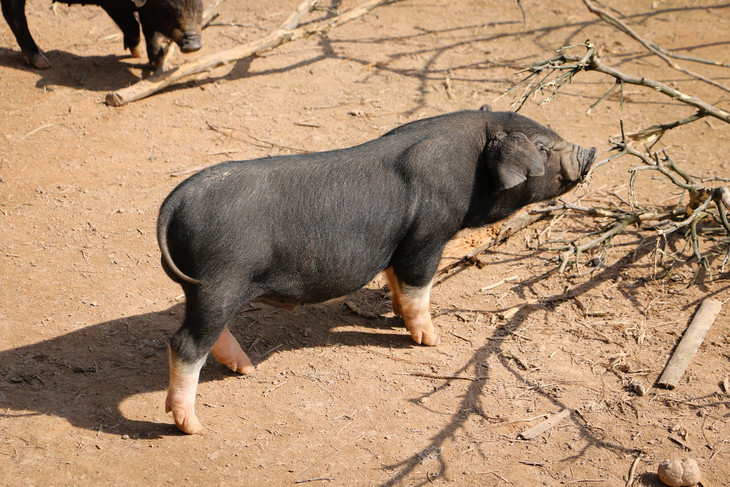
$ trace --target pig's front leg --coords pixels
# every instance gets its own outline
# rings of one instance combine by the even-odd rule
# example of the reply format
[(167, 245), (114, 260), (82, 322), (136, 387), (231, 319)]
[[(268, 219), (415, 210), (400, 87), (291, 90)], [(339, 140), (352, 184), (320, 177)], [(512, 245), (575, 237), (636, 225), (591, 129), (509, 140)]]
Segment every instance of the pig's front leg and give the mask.
[(431, 346), (435, 346), (440, 343), (440, 339), (433, 326), (429, 310), (431, 283), (423, 288), (416, 288), (405, 286), (401, 287), (400, 303), (402, 314), (406, 329), (410, 332), (412, 337), (417, 343)]
[(254, 366), (240, 346), (236, 339), (231, 333), (227, 325), (226, 325), (223, 331), (211, 350), (214, 357), (218, 362), (226, 366), (233, 371), (242, 374), (250, 373), (254, 370)]
[(394, 313), (402, 317), (406, 328), (417, 343), (435, 347), (441, 342), (433, 326), (430, 313), (430, 293), (432, 282), (422, 287), (409, 286), (399, 280), (392, 268), (388, 268), (385, 272), (392, 295), (392, 305)]

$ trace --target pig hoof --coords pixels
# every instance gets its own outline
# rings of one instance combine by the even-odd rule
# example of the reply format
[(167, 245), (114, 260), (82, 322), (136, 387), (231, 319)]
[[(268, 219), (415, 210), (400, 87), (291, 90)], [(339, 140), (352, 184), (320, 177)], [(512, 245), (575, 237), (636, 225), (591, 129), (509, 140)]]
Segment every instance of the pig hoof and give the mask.
[(435, 333), (425, 333), (421, 331), (415, 331), (412, 333), (412, 337), (416, 343), (428, 346), (437, 346), (440, 342), (440, 337)]
[(421, 343), (428, 346), (436, 346), (440, 344), (440, 337), (436, 334), (424, 334), (422, 338), (422, 342)]
[(226, 366), (234, 372), (245, 374), (255, 371), (254, 367), (248, 356), (244, 353), (236, 339), (230, 332), (229, 328), (226, 326), (218, 339), (212, 348), (212, 353), (216, 361)]
[(130, 48), (131, 56), (134, 58), (141, 58), (143, 54), (141, 43), (136, 46)]
[(52, 65), (45, 55), (40, 51), (37, 54), (31, 55), (28, 59), (30, 65), (37, 69), (49, 69)]
[(186, 415), (184, 411), (178, 411), (177, 413), (173, 410), (173, 417), (177, 426), (179, 430), (187, 434), (191, 435), (199, 433), (202, 431), (203, 427), (195, 415), (191, 417)]
[(198, 433), (204, 428), (195, 415), (194, 409), (189, 411), (182, 405), (173, 404), (168, 395), (166, 403), (166, 413), (172, 412), (175, 423), (179, 430), (190, 435)]
[(229, 362), (217, 360), (222, 364), (229, 368), (232, 371), (243, 375), (251, 373), (255, 371), (255, 368), (251, 362), (243, 363), (235, 361)]

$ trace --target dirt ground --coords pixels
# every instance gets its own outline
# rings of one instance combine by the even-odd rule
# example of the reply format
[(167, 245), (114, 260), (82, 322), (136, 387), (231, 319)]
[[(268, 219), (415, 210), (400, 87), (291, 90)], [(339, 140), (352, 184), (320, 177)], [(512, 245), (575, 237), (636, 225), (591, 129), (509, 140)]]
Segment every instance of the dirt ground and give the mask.
[[(443, 342), (436, 348), (416, 346), (391, 310), (383, 277), (344, 299), (288, 311), (257, 304), (241, 312), (230, 327), (258, 368), (254, 374), (240, 378), (210, 359), (202, 372), (196, 407), (206, 431), (198, 436), (180, 435), (163, 409), (168, 372), (165, 347), (183, 317), (182, 291), (161, 270), (155, 232), (157, 211), (164, 197), (190, 173), (221, 161), (347, 147), (374, 138), (403, 122), (489, 103), (496, 110), (511, 110), (512, 96), (497, 100), (521, 68), (589, 38), (599, 47), (605, 62), (626, 72), (661, 80), (729, 110), (730, 97), (675, 71), (587, 11), (580, 0), (524, 1), (525, 21), (516, 2), (491, 0), (395, 1), (322, 37), (289, 43), (264, 56), (217, 69), (120, 109), (104, 105), (104, 95), (148, 75), (145, 62), (123, 53), (120, 32), (100, 8), (56, 5), (40, 0), (26, 6), (31, 30), (54, 66), (42, 72), (28, 68), (6, 23), (0, 22), (0, 470), (0, 485), (365, 485), (624, 486), (658, 486), (657, 466), (663, 459), (694, 457), (702, 468), (704, 486), (730, 485), (730, 399), (721, 382), (730, 375), (730, 325), (727, 302), (676, 390), (652, 387), (702, 299), (728, 300), (729, 274), (720, 270), (721, 257), (693, 281), (695, 263), (679, 264), (670, 276), (659, 280), (653, 233), (633, 229), (615, 241), (602, 262), (584, 256), (579, 272), (555, 273), (558, 241), (590, 230), (591, 219), (569, 216), (537, 223), (481, 257), (481, 263), (444, 276), (433, 290), (432, 312)], [(521, 112), (553, 128), (570, 141), (599, 148), (599, 160), (610, 156), (608, 138), (618, 133), (620, 117), (628, 131), (689, 116), (695, 111), (642, 88), (627, 87), (622, 108), (616, 94), (586, 114), (588, 107), (612, 85), (612, 79), (595, 74), (578, 76), (558, 99), (546, 104), (527, 103)], [(681, 53), (727, 62), (730, 5), (708, 2), (610, 0), (643, 36)], [(261, 37), (276, 28), (298, 5), (298, 0), (255, 2), (226, 0), (215, 23), (203, 33), (204, 50), (175, 60), (193, 59)], [(730, 131), (714, 119), (671, 132), (659, 143), (693, 175), (730, 178)], [(627, 196), (628, 170), (639, 162), (622, 159), (599, 168), (590, 182), (566, 197), (596, 205)], [(639, 202), (676, 203), (675, 188), (647, 175), (637, 181)], [(444, 254), (444, 265), (490, 239), (493, 229), (461, 233)], [(555, 427), (527, 441), (519, 434), (565, 408), (573, 412)], [(689, 65), (727, 85), (729, 72), (716, 67)], [(523, 303), (532, 303), (507, 318), (503, 312)], [(631, 381), (643, 383), (648, 391), (639, 396)], [(674, 251), (689, 258), (680, 241)], [(340, 10), (358, 5), (346, 0)]]

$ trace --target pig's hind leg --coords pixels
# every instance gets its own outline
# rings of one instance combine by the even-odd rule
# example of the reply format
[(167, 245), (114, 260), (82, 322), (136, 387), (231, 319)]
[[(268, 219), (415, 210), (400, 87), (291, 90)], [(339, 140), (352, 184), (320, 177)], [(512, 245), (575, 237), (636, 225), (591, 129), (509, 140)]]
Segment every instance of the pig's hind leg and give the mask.
[(248, 296), (239, 289), (224, 289), (220, 286), (212, 287), (204, 283), (200, 285), (188, 285), (184, 286), (186, 297), (186, 309), (184, 322), (178, 331), (171, 337), (169, 349), (170, 382), (166, 400), (166, 412), (172, 412), (177, 427), (185, 433), (192, 434), (200, 432), (203, 428), (195, 412), (195, 400), (200, 370), (204, 364), (208, 353), (212, 351), (216, 359), (235, 371), (243, 373), (253, 369), (252, 364), (226, 326), (241, 306), (255, 297)]
[(14, 34), (23, 54), (31, 65), (38, 69), (46, 69), (51, 67), (51, 63), (45, 55), (39, 48), (33, 39), (29, 30), (25, 13), (26, 0), (1, 0), (1, 5), (3, 14), (9, 26)]
[(248, 356), (243, 351), (235, 337), (231, 333), (226, 324), (220, 336), (213, 346), (211, 351), (216, 361), (226, 366), (231, 370), (238, 373), (243, 374), (249, 373), (253, 371), (254, 367)]
[(132, 9), (132, 5), (125, 2), (119, 4), (112, 2), (102, 2), (102, 7), (123, 32), (124, 48), (129, 49), (133, 57), (138, 58), (142, 56), (142, 52), (139, 22), (137, 20)]
[(388, 286), (391, 292), (391, 304), (393, 312), (396, 316), (402, 316), (401, 297), (400, 286), (397, 277), (396, 277), (392, 267), (388, 267), (384, 272), (387, 280)]

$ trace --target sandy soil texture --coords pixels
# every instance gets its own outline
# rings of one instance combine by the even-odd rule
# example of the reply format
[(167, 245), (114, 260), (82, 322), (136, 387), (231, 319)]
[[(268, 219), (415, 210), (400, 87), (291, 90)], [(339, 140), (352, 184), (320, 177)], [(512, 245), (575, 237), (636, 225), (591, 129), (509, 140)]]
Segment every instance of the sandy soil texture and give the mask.
[[(54, 66), (41, 72), (27, 67), (7, 23), (0, 26), (0, 485), (355, 485), (626, 486), (658, 486), (657, 465), (665, 459), (695, 457), (707, 486), (730, 485), (730, 398), (722, 383), (730, 374), (730, 321), (726, 304), (675, 390), (652, 387), (702, 300), (709, 297), (727, 301), (729, 280), (719, 256), (695, 277), (696, 262), (680, 263), (663, 279), (652, 232), (631, 228), (605, 253), (582, 255), (580, 271), (555, 272), (559, 242), (596, 227), (593, 219), (571, 214), (538, 222), (480, 257), (480, 263), (444, 275), (433, 289), (432, 313), (443, 342), (435, 348), (417, 346), (391, 311), (384, 277), (344, 299), (288, 311), (257, 304), (242, 311), (229, 326), (257, 367), (255, 373), (241, 378), (210, 359), (202, 372), (196, 407), (206, 430), (198, 436), (180, 435), (163, 409), (168, 373), (166, 347), (183, 316), (182, 291), (161, 269), (155, 231), (157, 211), (166, 194), (198, 169), (226, 160), (347, 147), (376, 137), (404, 122), (488, 103), (496, 110), (512, 110), (512, 95), (497, 99), (524, 67), (555, 55), (555, 49), (592, 40), (606, 63), (632, 74), (660, 80), (729, 110), (730, 96), (674, 70), (573, 0), (523, 1), (525, 18), (516, 2), (491, 0), (402, 0), (391, 3), (326, 35), (287, 44), (261, 57), (240, 61), (194, 77), (154, 96), (117, 109), (104, 105), (104, 96), (149, 74), (145, 61), (123, 53), (121, 34), (101, 8), (62, 5), (40, 0), (27, 5), (30, 28)], [(527, 103), (521, 111), (579, 145), (598, 147), (600, 160), (610, 156), (609, 136), (618, 134), (620, 118), (628, 132), (691, 115), (695, 110), (649, 90), (627, 85), (622, 106), (618, 91), (587, 113), (588, 107), (614, 83), (610, 77), (582, 73), (550, 104)], [(727, 62), (730, 6), (717, 2), (610, 0), (637, 32), (663, 47), (684, 54)], [(298, 5), (298, 0), (251, 1), (228, 0), (219, 7), (220, 16), (203, 34), (204, 49), (175, 59), (179, 63), (262, 37), (278, 27)], [(707, 119), (669, 133), (659, 142), (691, 175), (730, 178), (730, 128), (720, 121)], [(628, 196), (628, 171), (639, 162), (624, 158), (599, 168), (590, 182), (565, 198), (599, 206)], [(677, 203), (677, 188), (643, 171), (636, 183), (638, 204)], [(461, 233), (445, 251), (444, 265), (490, 239), (495, 228)], [(527, 440), (520, 434), (566, 408), (567, 416), (547, 431)], [(690, 68), (729, 85), (727, 68), (690, 64)], [(669, 250), (689, 260), (692, 252), (679, 239)], [(356, 0), (342, 0), (340, 11), (359, 5)], [(329, 15), (317, 10), (306, 21)]]

